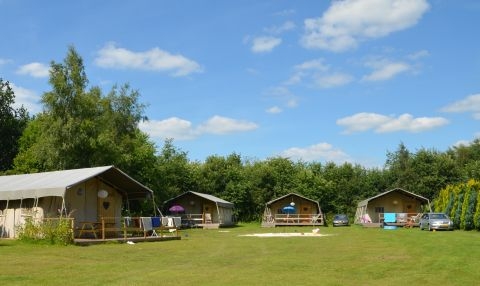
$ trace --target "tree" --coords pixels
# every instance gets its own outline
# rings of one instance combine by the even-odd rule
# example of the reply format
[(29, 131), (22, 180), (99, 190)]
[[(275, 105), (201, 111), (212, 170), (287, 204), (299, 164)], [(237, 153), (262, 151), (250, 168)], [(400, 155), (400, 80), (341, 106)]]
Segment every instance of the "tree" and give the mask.
[(127, 84), (120, 87), (114, 86), (107, 95), (103, 96), (99, 87), (92, 87), (87, 90), (88, 81), (82, 59), (73, 47), (69, 47), (64, 63), (51, 62), (50, 83), (52, 90), (42, 96), (43, 110), (28, 126), (20, 141), (20, 152), (15, 160), (16, 171), (29, 172), (80, 168), (105, 165), (115, 165), (133, 177), (143, 182), (154, 176), (150, 173), (154, 168), (156, 161), (154, 144), (150, 142), (148, 136), (139, 130), (138, 126), (139, 122), (147, 118), (143, 115), (145, 106), (139, 102), (140, 94)]
[(160, 202), (177, 196), (187, 191), (196, 190), (193, 170), (195, 170), (195, 166), (188, 163), (187, 153), (175, 147), (172, 139), (166, 139), (163, 146), (157, 158), (157, 162), (155, 168), (155, 176), (152, 178), (155, 192), (155, 196)]
[(4, 82), (0, 77), (0, 153), (2, 154), (0, 157), (0, 172), (12, 169), (13, 165), (13, 161), (18, 152), (19, 146), (19, 140), (29, 120), (29, 114), (23, 106), (16, 109), (13, 106), (15, 102), (15, 97), (14, 92), (8, 81)]
[(402, 142), (398, 148), (396, 152), (388, 152), (387, 155), (386, 167), (387, 167), (391, 182), (391, 187), (397, 187), (407, 189), (411, 189), (410, 185), (415, 179), (415, 174), (411, 166), (411, 153)]

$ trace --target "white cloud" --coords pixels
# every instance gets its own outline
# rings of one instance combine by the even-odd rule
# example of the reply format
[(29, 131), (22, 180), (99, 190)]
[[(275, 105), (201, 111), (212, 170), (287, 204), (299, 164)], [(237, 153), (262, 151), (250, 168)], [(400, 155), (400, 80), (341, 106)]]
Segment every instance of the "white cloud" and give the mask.
[(292, 9), (288, 9), (280, 11), (279, 11), (273, 14), (277, 16), (283, 16), (281, 17), (288, 16), (292, 15), (296, 13), (296, 11)]
[(324, 64), (324, 60), (321, 58), (315, 59), (303, 62), (303, 63), (294, 66), (295, 71), (291, 77), (283, 83), (286, 85), (293, 85), (298, 84), (302, 82), (303, 78), (310, 77), (314, 74), (318, 72), (324, 72), (328, 71), (330, 67), (328, 65)]
[(258, 128), (258, 125), (252, 122), (224, 117), (218, 116), (214, 116), (197, 127), (193, 126), (191, 122), (177, 117), (173, 117), (163, 120), (151, 120), (139, 123), (139, 128), (154, 138), (164, 139), (171, 138), (177, 140), (190, 140), (205, 134), (212, 134), (221, 135), (230, 133), (251, 131)]
[(196, 62), (181, 55), (174, 55), (160, 49), (156, 48), (143, 52), (135, 52), (122, 48), (117, 48), (114, 43), (109, 43), (98, 52), (98, 56), (95, 60), (95, 64), (101, 67), (105, 68), (128, 69), (145, 70), (167, 72), (174, 76), (185, 76), (195, 72), (202, 72), (201, 66)]
[(465, 140), (460, 140), (456, 142), (452, 145), (455, 147), (459, 147), (463, 146), (467, 147), (471, 145), (472, 143), (471, 141)]
[(282, 112), (283, 111), (280, 107), (276, 106), (274, 106), (269, 108), (265, 111), (268, 113), (273, 114), (277, 114)]
[(321, 75), (315, 76), (314, 80), (316, 85), (322, 88), (330, 88), (345, 85), (349, 83), (353, 80), (352, 76), (349, 75), (344, 73), (332, 73), (334, 74), (325, 75)]
[(238, 120), (225, 117), (218, 116), (216, 115), (211, 118), (204, 123), (199, 126), (198, 129), (201, 133), (220, 134), (224, 134), (238, 132), (250, 131), (258, 128), (258, 125), (252, 122), (247, 121), (243, 120)]
[(440, 117), (419, 117), (415, 118), (409, 114), (403, 114), (397, 117), (384, 115), (373, 113), (359, 113), (336, 120), (337, 125), (343, 126), (347, 129), (343, 132), (348, 134), (352, 133), (366, 131), (371, 129), (378, 133), (385, 133), (403, 131), (416, 133), (429, 130), (435, 128), (445, 125), (449, 123), (447, 119)]
[(429, 51), (425, 50), (421, 50), (407, 56), (408, 59), (413, 60), (417, 60), (421, 58), (428, 57), (430, 55)]
[(280, 38), (274, 37), (267, 36), (263, 37), (258, 37), (253, 39), (253, 44), (251, 48), (251, 50), (255, 53), (261, 53), (270, 52), (276, 47), (281, 44), (282, 40)]
[(32, 62), (34, 63), (27, 64), (20, 67), (17, 71), (18, 74), (27, 75), (29, 75), (33, 77), (40, 78), (48, 77), (50, 68), (49, 66), (41, 63), (36, 62)]
[(159, 120), (151, 120), (142, 122), (139, 124), (139, 128), (154, 138), (166, 139), (171, 138), (178, 140), (189, 140), (195, 138), (197, 135), (195, 131), (192, 127), (191, 122), (176, 117), (172, 117), (167, 119), (158, 121)]
[(292, 108), (298, 106), (298, 99), (290, 90), (290, 89), (284, 86), (275, 86), (277, 87), (270, 88), (267, 92), (268, 96), (280, 101), (287, 107)]
[(441, 111), (445, 112), (456, 113), (462, 113), (471, 112), (474, 119), (479, 120), (480, 120), (480, 94), (473, 94), (461, 100), (455, 102), (441, 109)]
[(325, 64), (324, 63), (324, 59), (320, 58), (318, 59), (317, 59), (306, 61), (294, 67), (297, 70), (303, 70), (301, 71), (308, 70), (325, 71), (329, 70), (329, 66)]
[(395, 32), (409, 28), (415, 25), (429, 8), (429, 3), (425, 0), (345, 0), (343, 1), (333, 1), (328, 10), (319, 18), (312, 18), (304, 20), (305, 30), (305, 34), (302, 39), (302, 44), (307, 48), (316, 48), (340, 52), (355, 48), (359, 42), (366, 39), (383, 37)]
[(17, 108), (21, 107), (23, 105), (31, 115), (34, 114), (38, 113), (41, 109), (40, 102), (40, 96), (37, 95), (34, 91), (21, 87), (14, 85), (16, 84), (10, 83), (10, 85), (14, 92), (15, 96), (15, 102), (13, 106)]
[(0, 58), (0, 65), (4, 65), (12, 62), (12, 61), (8, 59), (4, 59)]
[(290, 31), (295, 29), (296, 26), (294, 22), (290, 21), (288, 21), (279, 26), (274, 26), (267, 28), (264, 29), (264, 31), (270, 34), (279, 34)]
[(320, 58), (316, 59), (310, 60), (294, 66), (294, 72), (292, 76), (282, 84), (287, 85), (293, 85), (298, 84), (305, 80), (312, 82), (316, 86), (322, 88), (330, 88), (345, 85), (349, 83), (355, 79), (348, 74), (340, 72), (330, 71), (330, 66), (324, 63), (324, 59)]
[(280, 154), (281, 157), (289, 158), (293, 160), (312, 161), (316, 161), (323, 160), (329, 162), (342, 163), (351, 161), (350, 157), (340, 149), (335, 148), (330, 144), (324, 142), (302, 148), (298, 147), (293, 147), (283, 151)]
[(363, 80), (368, 81), (381, 81), (390, 79), (399, 74), (407, 71), (411, 68), (407, 63), (401, 62), (391, 62), (387, 60), (384, 59), (376, 61), (370, 61), (366, 63), (366, 66), (373, 68), (373, 72), (363, 77)]

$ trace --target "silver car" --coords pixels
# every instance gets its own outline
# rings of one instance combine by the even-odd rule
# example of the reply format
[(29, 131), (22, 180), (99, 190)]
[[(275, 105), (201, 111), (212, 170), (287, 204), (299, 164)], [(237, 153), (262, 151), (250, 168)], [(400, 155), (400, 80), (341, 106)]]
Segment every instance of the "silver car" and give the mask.
[(453, 223), (449, 217), (446, 214), (442, 213), (426, 213), (421, 216), (419, 223), (420, 230), (426, 229), (431, 230), (438, 230), (442, 229), (449, 230), (453, 230)]
[(349, 220), (347, 215), (345, 214), (336, 214), (334, 217), (332, 222), (334, 227), (337, 226), (349, 226)]

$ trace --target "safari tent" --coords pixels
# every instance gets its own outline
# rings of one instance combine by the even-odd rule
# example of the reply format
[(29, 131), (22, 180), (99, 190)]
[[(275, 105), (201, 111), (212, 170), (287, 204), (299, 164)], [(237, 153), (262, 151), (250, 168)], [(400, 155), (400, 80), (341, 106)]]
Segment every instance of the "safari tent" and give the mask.
[(192, 191), (188, 191), (178, 196), (164, 202), (164, 213), (173, 216), (181, 217), (182, 224), (183, 226), (194, 227), (215, 228), (225, 226), (230, 226), (235, 224), (234, 215), (234, 204), (232, 203), (212, 195)]
[(430, 210), (430, 201), (426, 198), (400, 188), (395, 188), (364, 200), (358, 203), (355, 218), (355, 223), (367, 226), (370, 224), (384, 224), (385, 214), (391, 215), (395, 217), (395, 223), (401, 225), (406, 223), (409, 218), (414, 217), (425, 210)]
[(97, 221), (103, 217), (121, 217), (122, 209), (128, 209), (130, 201), (143, 200), (147, 198), (153, 198), (153, 191), (135, 180), (114, 166), (98, 167), (28, 174), (0, 176), (0, 237), (16, 237), (16, 226), (23, 224), (28, 217), (39, 220), (49, 218), (69, 217), (73, 219), (74, 227), (78, 228), (78, 224), (83, 221)]
[(262, 226), (265, 227), (285, 226), (304, 225), (311, 226), (320, 225), (324, 225), (325, 222), (323, 214), (318, 201), (313, 200), (295, 193), (290, 193), (286, 195), (267, 202), (266, 204), (262, 221)]

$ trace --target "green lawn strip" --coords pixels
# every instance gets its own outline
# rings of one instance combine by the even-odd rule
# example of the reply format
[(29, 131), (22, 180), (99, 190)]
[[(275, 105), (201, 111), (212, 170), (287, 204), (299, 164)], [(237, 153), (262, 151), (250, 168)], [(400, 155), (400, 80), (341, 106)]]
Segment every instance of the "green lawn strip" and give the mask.
[(25, 244), (16, 241), (0, 240), (0, 281), (13, 285), (35, 284), (40, 285), (54, 284), (85, 285), (262, 285), (273, 283), (283, 285), (399, 285), (407, 284), (428, 285), (476, 285), (480, 279), (480, 232), (448, 231), (431, 232), (409, 229), (388, 230), (363, 228), (358, 226), (344, 227), (320, 227), (320, 233), (330, 235), (319, 237), (248, 237), (240, 235), (256, 233), (311, 233), (312, 227), (290, 227), (262, 228), (257, 224), (243, 224), (238, 227), (216, 230), (190, 229), (181, 231), (182, 239), (178, 241), (148, 242), (131, 245), (121, 243), (86, 246), (60, 246)]

